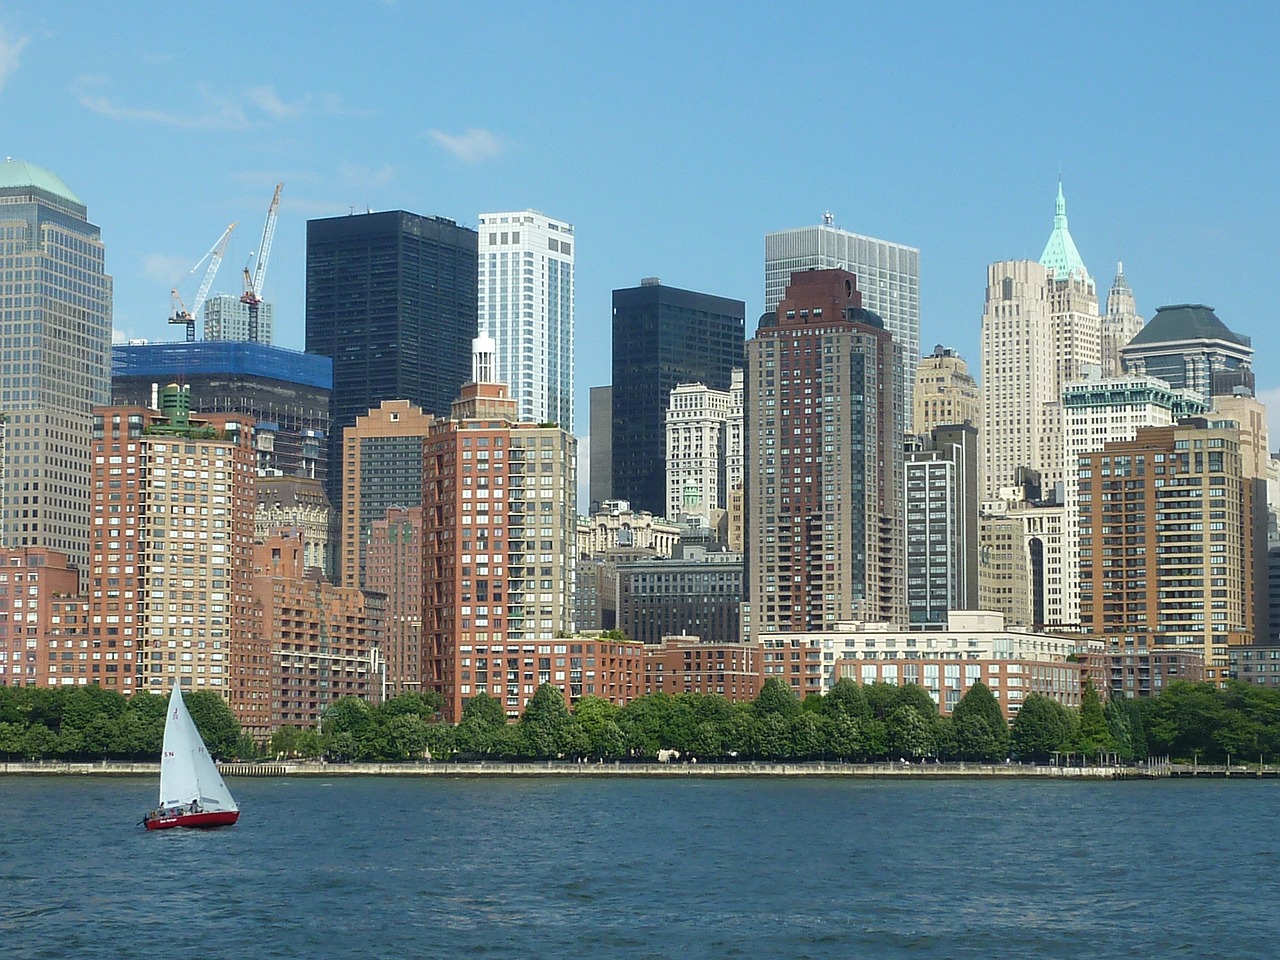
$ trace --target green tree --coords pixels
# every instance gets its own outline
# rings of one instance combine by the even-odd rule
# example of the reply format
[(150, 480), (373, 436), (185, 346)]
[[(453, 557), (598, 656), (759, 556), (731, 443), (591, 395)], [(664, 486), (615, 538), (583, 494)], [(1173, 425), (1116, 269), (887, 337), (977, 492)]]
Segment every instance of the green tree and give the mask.
[(1131, 760), (1135, 757), (1130, 712), (1124, 699), (1113, 697), (1106, 705), (1104, 712), (1108, 731), (1115, 752), (1124, 760)]
[(184, 692), (183, 699), (211, 757), (224, 758), (234, 756), (240, 737), (240, 726), (226, 700), (215, 691), (204, 691)]
[(774, 761), (785, 760), (791, 756), (791, 735), (789, 718), (778, 712), (769, 712), (757, 718), (754, 728), (753, 754), (762, 759)]
[(519, 722), (519, 727), (532, 756), (538, 758), (552, 759), (572, 755), (580, 739), (579, 730), (565, 703), (563, 690), (549, 683), (541, 684), (526, 705)]
[(863, 690), (872, 716), (883, 721), (898, 703), (898, 687), (883, 681), (864, 685)]
[(57, 749), (58, 737), (56, 733), (42, 722), (36, 722), (28, 726), (21, 738), (21, 755), (28, 760), (37, 760), (52, 757)]
[(385, 759), (394, 761), (419, 760), (423, 758), (428, 738), (427, 730), (428, 724), (418, 712), (406, 712), (394, 715), (386, 723), (385, 727), (383, 755)]
[(777, 715), (787, 719), (800, 713), (800, 704), (789, 685), (774, 676), (765, 680), (761, 690), (754, 703), (754, 713), (761, 718), (771, 715)]
[(1113, 744), (1100, 698), (1091, 680), (1085, 680), (1076, 732), (1075, 748), (1086, 757), (1093, 757), (1099, 754), (1112, 752)]
[(987, 686), (979, 681), (972, 686), (959, 701), (952, 713), (952, 732), (955, 749), (959, 759), (977, 761), (994, 761), (1002, 759), (1008, 755), (1010, 730), (999, 704)]
[(862, 686), (850, 678), (845, 677), (836, 681), (830, 690), (820, 701), (826, 714), (833, 717), (842, 715), (858, 720), (869, 719), (873, 714)]
[(573, 712), (585, 738), (587, 755), (595, 759), (615, 759), (625, 755), (625, 741), (617, 719), (619, 708), (610, 701), (594, 696), (585, 696), (578, 701)]
[(278, 758), (286, 758), (299, 756), (299, 744), (302, 732), (299, 727), (291, 725), (285, 725), (276, 729), (272, 734), (269, 747), (271, 755)]
[(389, 717), (405, 714), (417, 715), (425, 721), (431, 721), (443, 710), (444, 698), (435, 691), (428, 690), (423, 692), (406, 692), (386, 701), (378, 708), (379, 712)]
[(1194, 757), (1218, 757), (1219, 749), (1213, 735), (1226, 721), (1222, 700), (1212, 684), (1175, 681), (1167, 686), (1161, 694), (1152, 700), (1147, 713), (1145, 730), (1150, 748), (1158, 754), (1166, 754), (1178, 760), (1190, 760)]
[(1053, 754), (1067, 749), (1073, 734), (1071, 718), (1066, 708), (1056, 701), (1034, 692), (1026, 698), (1013, 721), (1010, 737), (1010, 749), (1014, 758), (1042, 763), (1051, 759)]
[(463, 706), (461, 720), (474, 719), (483, 725), (494, 726), (501, 726), (506, 724), (507, 718), (504, 708), (498, 699), (485, 692), (481, 692), (469, 699)]
[(884, 722), (889, 755), (917, 759), (933, 754), (936, 746), (935, 742), (933, 718), (922, 716), (918, 708), (904, 702), (894, 708)]
[(832, 719), (829, 734), (829, 749), (840, 760), (855, 760), (865, 756), (866, 750), (861, 728), (863, 721), (841, 712)]
[(790, 748), (788, 755), (793, 758), (801, 760), (811, 760), (821, 757), (826, 751), (827, 742), (826, 727), (822, 724), (825, 719), (809, 711), (804, 711), (789, 719), (789, 730)]

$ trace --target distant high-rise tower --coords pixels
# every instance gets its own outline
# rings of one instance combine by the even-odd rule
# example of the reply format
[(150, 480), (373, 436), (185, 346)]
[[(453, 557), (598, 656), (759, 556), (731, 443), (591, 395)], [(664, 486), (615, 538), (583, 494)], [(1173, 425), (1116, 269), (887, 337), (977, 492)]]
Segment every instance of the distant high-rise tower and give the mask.
[(917, 448), (906, 453), (907, 602), (912, 623), (948, 623), (949, 611), (978, 609), (978, 547), (979, 513), (978, 465), (979, 449), (977, 427), (967, 423), (939, 426), (917, 439)]
[(1061, 396), (1064, 385), (1098, 373), (1101, 365), (1102, 331), (1094, 282), (1086, 269), (1069, 230), (1062, 187), (1059, 182), (1053, 228), (1039, 263), (1008, 261), (992, 264), (988, 270), (987, 298), (982, 323), (982, 388), (984, 392), (984, 498), (994, 499), (1001, 488), (1013, 485), (1015, 472), (1021, 466), (1039, 471), (1047, 496), (1063, 481), (1063, 430)]
[(920, 436), (926, 435), (939, 425), (969, 424), (977, 428), (982, 424), (982, 397), (980, 389), (962, 357), (952, 349), (937, 344), (931, 354), (921, 358), (917, 371), (911, 432)]
[(713, 390), (702, 384), (680, 384), (672, 391), (666, 420), (667, 482), (667, 503), (665, 516), (672, 519), (682, 514), (716, 517), (727, 508), (727, 464), (729, 423), (734, 417), (741, 418), (741, 391), (737, 395), (739, 407), (733, 410), (733, 392)]
[(660, 515), (666, 511), (666, 417), (671, 391), (680, 383), (701, 383), (714, 390), (729, 391), (733, 369), (743, 367), (745, 302), (666, 286), (656, 278), (647, 278), (637, 287), (613, 290), (612, 363), (612, 498), (629, 501), (634, 508)]
[(367, 588), (367, 552), (373, 524), (384, 519), (393, 508), (410, 509), (421, 505), (423, 445), (436, 419), (406, 400), (387, 400), (357, 418), (356, 422), (344, 431), (344, 466), (341, 524), (342, 530), (341, 581), (344, 586)]
[(187, 691), (212, 690), (227, 700), (243, 726), (264, 737), (271, 727), (270, 639), (253, 627), (250, 615), (255, 505), (252, 418), (226, 414), (203, 415), (189, 410), (190, 395), (175, 385), (162, 389), (158, 409), (132, 405), (95, 407), (94, 422), (89, 575), (94, 586), (90, 595), (91, 639), (104, 656), (91, 664), (90, 681), (127, 694), (146, 689), (160, 695), (179, 682)]
[[(204, 318), (203, 339), (214, 341), (224, 340), (241, 341), (250, 341), (250, 324), (249, 307), (239, 296), (228, 294), (218, 294), (207, 299), (204, 305)], [(255, 342), (270, 344), (273, 340), (273, 308), (271, 303), (263, 302), (258, 305), (258, 334)]]
[(744, 610), (743, 634), (757, 641), (772, 633), (829, 629), (837, 621), (859, 618), (901, 623), (907, 618), (903, 507), (904, 463), (903, 351), (876, 315), (862, 308), (855, 275), (845, 270), (819, 270), (796, 273), (773, 317), (765, 315), (755, 337), (747, 343), (744, 450), (748, 610)]
[(340, 503), (343, 466), (340, 454), (343, 430), (384, 400), (404, 399), (437, 416), (447, 416), (453, 398), (470, 374), (470, 343), (476, 335), (477, 234), (444, 218), (394, 211), (307, 221), (306, 351), (334, 358), (328, 492), (332, 503)]
[(496, 341), (496, 382), (506, 383), (517, 406), (520, 421), (558, 424), (572, 434), (574, 406), (574, 272), (576, 241), (572, 225), (531, 210), (517, 212), (480, 214), (478, 230), (478, 304), (480, 328)]
[(886, 328), (903, 351), (905, 380), (904, 393), (908, 418), (912, 410), (916, 372), (920, 351), (919, 249), (853, 233), (835, 226), (832, 214), (826, 213), (821, 224), (768, 233), (765, 237), (765, 313), (773, 312), (795, 272), (816, 269), (844, 269), (856, 275), (863, 307), (881, 317)]
[(1116, 276), (1108, 294), (1105, 314), (1102, 320), (1102, 378), (1120, 377), (1124, 372), (1120, 351), (1142, 330), (1143, 319), (1137, 312), (1135, 299), (1125, 276), (1122, 262), (1118, 262)]
[(1250, 337), (1232, 332), (1216, 315), (1212, 307), (1201, 304), (1180, 304), (1159, 307), (1155, 316), (1120, 352), (1126, 371), (1158, 377), (1174, 387), (1194, 390), (1206, 397), (1236, 392), (1239, 387), (1252, 394), (1254, 390), (1254, 375), (1251, 368), (1253, 352)]
[[(475, 340), (473, 381), (464, 386), (449, 418), (436, 421), (425, 446), (422, 505), (422, 686), (445, 697), (444, 717), (456, 723), (466, 702), (479, 693), (494, 695), (511, 715), (522, 710), (541, 683), (553, 683), (569, 693), (571, 685), (583, 693), (600, 693), (597, 675), (582, 686), (581, 662), (563, 663), (552, 660), (552, 640), (574, 633), (573, 598), (576, 576), (576, 440), (565, 428), (517, 421), (516, 405), (502, 384), (493, 382), (495, 341), (484, 335)], [(539, 656), (525, 665), (509, 651), (536, 650)]]
[(91, 407), (109, 401), (113, 282), (104, 270), (104, 249), (97, 226), (87, 221), (86, 206), (55, 174), (23, 161), (0, 161), (0, 354), (0, 418), (5, 420), (0, 477), (0, 544), (10, 547), (41, 546), (63, 552), (83, 571), (88, 558), (86, 533), (89, 528)]

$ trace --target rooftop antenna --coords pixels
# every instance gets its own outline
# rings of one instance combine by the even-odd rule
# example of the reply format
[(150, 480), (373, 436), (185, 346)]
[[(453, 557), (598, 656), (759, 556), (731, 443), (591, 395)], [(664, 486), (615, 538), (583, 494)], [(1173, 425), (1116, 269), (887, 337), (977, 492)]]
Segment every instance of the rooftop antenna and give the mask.
[(822, 224), (826, 226), (832, 226), (834, 222), (834, 218), (833, 214), (829, 209), (822, 214)]

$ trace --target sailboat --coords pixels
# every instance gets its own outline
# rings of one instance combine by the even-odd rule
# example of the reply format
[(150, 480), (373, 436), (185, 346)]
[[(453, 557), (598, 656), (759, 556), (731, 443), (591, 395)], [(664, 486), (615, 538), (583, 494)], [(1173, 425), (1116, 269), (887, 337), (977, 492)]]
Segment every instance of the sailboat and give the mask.
[(183, 700), (180, 687), (176, 682), (170, 696), (162, 749), (158, 808), (147, 815), (143, 821), (148, 831), (178, 827), (207, 828), (234, 824), (239, 818), (239, 809), (210, 756)]

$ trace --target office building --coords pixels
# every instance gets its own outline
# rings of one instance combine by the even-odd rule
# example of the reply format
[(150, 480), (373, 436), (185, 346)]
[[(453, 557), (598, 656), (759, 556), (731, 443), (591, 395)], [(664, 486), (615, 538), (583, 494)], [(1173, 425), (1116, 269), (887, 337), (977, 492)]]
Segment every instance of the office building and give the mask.
[(1213, 308), (1202, 304), (1179, 304), (1159, 307), (1151, 321), (1120, 350), (1123, 365), (1130, 372), (1158, 377), (1174, 387), (1194, 390), (1206, 397), (1235, 392), (1236, 388), (1243, 387), (1252, 395), (1255, 388), (1252, 368), (1253, 349), (1249, 337), (1232, 332), (1215, 314)]
[(176, 682), (188, 690), (212, 690), (227, 700), (243, 728), (260, 732), (270, 729), (270, 647), (250, 615), (255, 499), (253, 421), (238, 415), (192, 413), (187, 393), (174, 386), (161, 390), (158, 410), (136, 405), (94, 408), (89, 583), (91, 644), (101, 644), (103, 661), (90, 661), (90, 681), (127, 695), (144, 690), (165, 695)]
[(1106, 379), (1122, 376), (1125, 372), (1120, 351), (1143, 329), (1143, 317), (1137, 313), (1135, 298), (1125, 276), (1122, 262), (1117, 262), (1116, 275), (1107, 297), (1106, 312), (1102, 319), (1102, 346), (1101, 357), (1102, 377)]
[(936, 345), (931, 355), (921, 358), (917, 369), (911, 433), (924, 437), (937, 426), (946, 425), (969, 424), (977, 428), (982, 425), (982, 394), (964, 359), (951, 348)]
[(732, 370), (743, 366), (745, 304), (741, 301), (664, 286), (657, 278), (646, 278), (638, 287), (613, 290), (612, 363), (612, 498), (629, 501), (638, 509), (661, 515), (666, 509), (666, 416), (671, 392), (679, 383), (700, 383), (713, 390), (726, 391), (731, 387)]
[(273, 341), (273, 304), (262, 301), (258, 306), (258, 329), (256, 338), (250, 336), (250, 316), (249, 307), (238, 295), (218, 294), (208, 298), (203, 307), (204, 316), (203, 339), (210, 341), (254, 341), (270, 345)]
[(978, 527), (980, 499), (978, 485), (978, 436), (976, 426), (961, 424), (935, 427), (929, 434), (917, 438), (906, 454), (906, 542), (908, 619), (912, 623), (946, 623), (950, 611), (978, 608)]
[(1054, 224), (1040, 261), (1003, 261), (990, 265), (982, 324), (982, 353), (984, 497), (995, 498), (1000, 489), (1012, 485), (1018, 468), (1027, 467), (1039, 472), (1046, 494), (1064, 481), (1063, 425), (1061, 399), (1063, 387), (1099, 370), (1102, 358), (1102, 327), (1095, 287), (1070, 234), (1062, 188), (1059, 183)]
[(618, 596), (617, 625), (628, 638), (648, 644), (658, 643), (664, 636), (691, 634), (719, 643), (737, 643), (740, 636), (739, 607), (743, 597), (743, 557), (740, 553), (710, 552), (701, 548), (687, 548), (677, 557), (630, 561), (617, 566)]
[(437, 419), (406, 400), (387, 400), (360, 416), (344, 432), (344, 454), (341, 527), (342, 537), (341, 582), (348, 587), (366, 587), (366, 553), (373, 524), (386, 517), (392, 508), (415, 508), (422, 504), (423, 446)]
[[(470, 345), (477, 332), (477, 233), (448, 219), (393, 211), (307, 221), (306, 352), (330, 357), (334, 362), (330, 462), (340, 459), (343, 430), (384, 400), (403, 399), (436, 416), (447, 416), (453, 399), (469, 375)], [(326, 487), (332, 503), (341, 503), (342, 470), (340, 466), (331, 473)]]
[(590, 388), (589, 403), (589, 468), (588, 509), (593, 512), (599, 509), (600, 505), (613, 499), (612, 470), (612, 386), (598, 386)]
[[(666, 421), (666, 476), (667, 488), (665, 516), (673, 519), (683, 514), (709, 516), (709, 511), (724, 511), (727, 505), (729, 424), (732, 419), (741, 420), (741, 406), (734, 410), (732, 392), (714, 390), (702, 384), (680, 384), (671, 392)], [(742, 393), (740, 387), (736, 396), (740, 403)], [(739, 384), (742, 375), (735, 371)]]
[(538, 686), (532, 667), (538, 648), (575, 632), (573, 613), (576, 548), (576, 439), (562, 427), (518, 421), (517, 406), (504, 385), (494, 382), (494, 342), (486, 336), (476, 339), (472, 382), (465, 385), (448, 418), (434, 422), (426, 442), (423, 472), (423, 576), (422, 631), (423, 687), (442, 694), (445, 718), (456, 723), (466, 702), (482, 691), (497, 697), (509, 714), (519, 714)]
[(259, 476), (307, 477), (326, 482), (329, 466), (330, 406), (334, 366), (329, 358), (240, 339), (220, 342), (208, 341), (117, 344), (112, 347), (111, 403), (155, 408), (160, 389), (173, 382), (185, 387), (191, 408), (202, 413), (244, 415), (256, 423), (254, 438)]
[(795, 273), (811, 270), (843, 269), (855, 274), (863, 308), (879, 316), (903, 354), (905, 408), (910, 416), (920, 350), (919, 253), (917, 248), (856, 234), (835, 226), (832, 214), (827, 212), (821, 224), (768, 233), (765, 237), (765, 313), (772, 313), (776, 309)]
[(901, 622), (906, 619), (904, 520), (904, 430), (903, 353), (878, 316), (862, 308), (855, 275), (845, 270), (816, 270), (796, 273), (774, 316), (762, 318), (756, 337), (747, 343), (745, 418), (745, 531), (748, 604), (744, 604), (743, 638), (759, 641), (774, 633), (818, 630), (855, 616)]
[(574, 427), (574, 267), (577, 243), (572, 225), (531, 210), (480, 214), (478, 225), (478, 314), (480, 328), (496, 342), (496, 380), (507, 385), (521, 421), (558, 424), (572, 434)]
[(89, 524), (91, 408), (109, 401), (112, 283), (104, 268), (104, 248), (98, 227), (87, 220), (87, 207), (55, 174), (27, 162), (7, 160), (0, 162), (0, 352), (0, 410), (5, 421), (0, 474), (0, 545), (8, 548), (45, 547), (65, 554), (82, 571), (87, 560), (85, 532)]

